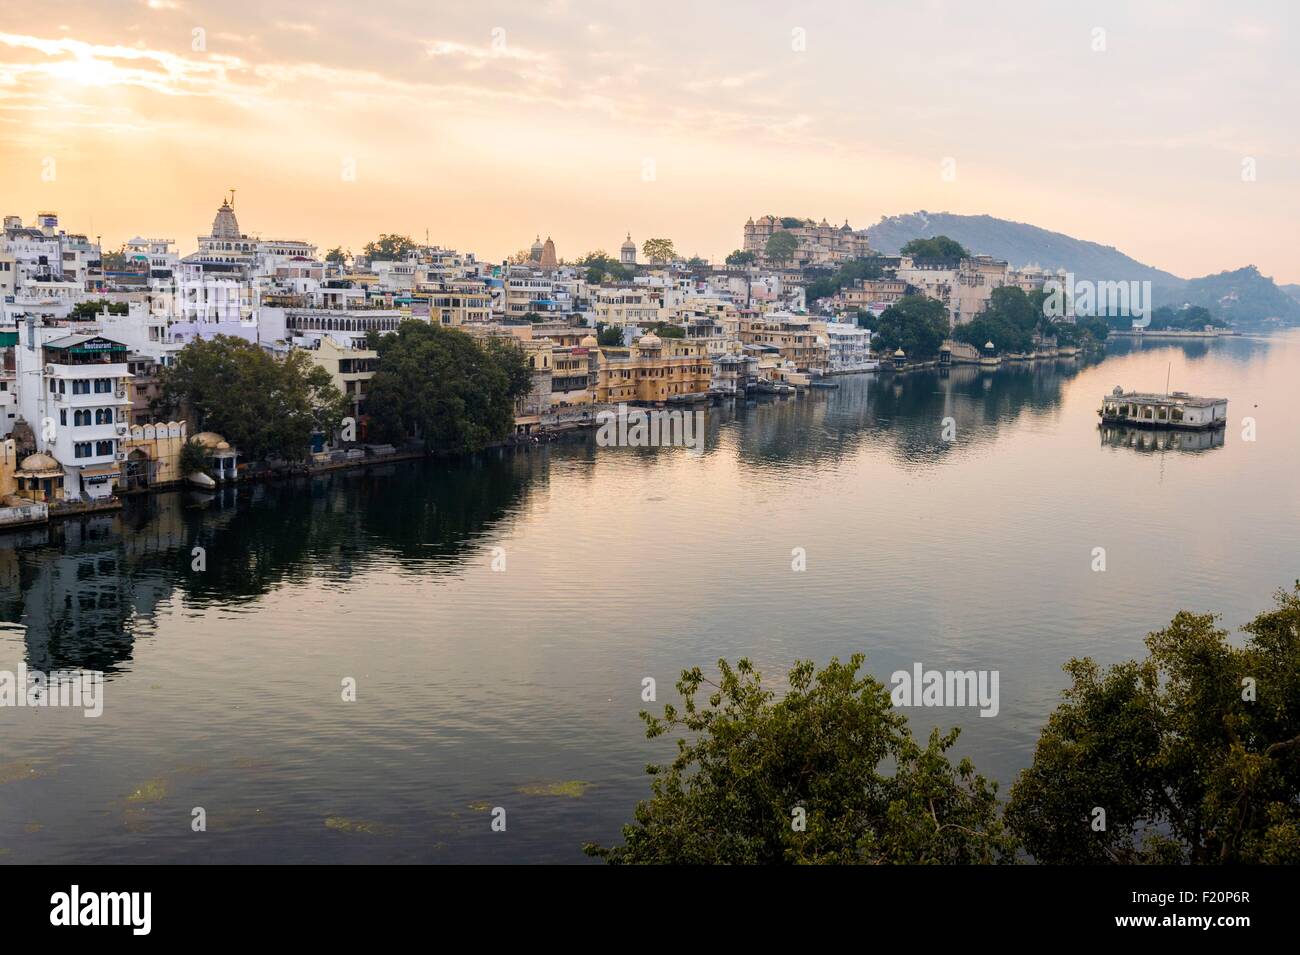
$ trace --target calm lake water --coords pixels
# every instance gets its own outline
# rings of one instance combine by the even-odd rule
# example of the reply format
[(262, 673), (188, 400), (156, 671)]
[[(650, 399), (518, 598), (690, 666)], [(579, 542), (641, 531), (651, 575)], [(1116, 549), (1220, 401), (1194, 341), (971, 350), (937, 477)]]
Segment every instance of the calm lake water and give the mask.
[[(1142, 638), (1182, 608), (1219, 611), (1233, 628), (1270, 604), (1272, 592), (1300, 575), (1300, 335), (1174, 345), (1113, 343), (1103, 361), (854, 378), (803, 400), (709, 409), (706, 451), (595, 448), (593, 437), (459, 463), (414, 463), (204, 496), (179, 492), (130, 500), (123, 513), (0, 538), (0, 670), (92, 667), (108, 673), (101, 718), (61, 709), (0, 709), (0, 862), (350, 862), (581, 861), (584, 840), (610, 842), (649, 788), (644, 768), (672, 745), (643, 738), (641, 680), (655, 677), (663, 706), (682, 668), (748, 656), (772, 679), (801, 657), (821, 663), (862, 650), (878, 678), (913, 665), (1000, 671), (1000, 713), (991, 719), (957, 708), (909, 710), (919, 736), (937, 724), (964, 727), (958, 750), (1005, 787), (1029, 761), (1037, 734), (1065, 682), (1061, 664), (1083, 654), (1109, 663), (1142, 653)], [(1095, 410), (1112, 386), (1162, 391), (1169, 373), (1174, 389), (1229, 398), (1229, 425), (1217, 447), (1151, 450), (1149, 434), (1102, 434)], [(507, 831), (490, 831), (490, 807), (506, 807)], [(191, 832), (192, 808), (205, 808), (207, 832)], [(792, 548), (806, 548), (807, 571), (791, 571)], [(356, 679), (357, 702), (342, 702), (341, 680)], [(1257, 441), (1243, 441), (1241, 418), (1256, 418)], [(206, 548), (206, 571), (191, 570), (194, 546)], [(956, 441), (941, 440), (944, 417), (956, 419)], [(1093, 572), (1093, 548), (1106, 548), (1106, 571)], [(503, 548), (506, 571), (492, 570), (494, 548)]]

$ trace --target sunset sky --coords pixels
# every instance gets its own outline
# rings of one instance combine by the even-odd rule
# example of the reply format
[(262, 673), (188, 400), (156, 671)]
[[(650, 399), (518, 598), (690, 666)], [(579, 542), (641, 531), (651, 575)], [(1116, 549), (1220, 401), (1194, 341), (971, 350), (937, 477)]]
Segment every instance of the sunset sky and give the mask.
[[(379, 232), (401, 232), (497, 260), (550, 234), (563, 258), (652, 236), (670, 236), (682, 253), (718, 257), (738, 246), (747, 215), (801, 215), (864, 227), (887, 215), (923, 210), (998, 215), (1116, 246), (1143, 261), (1187, 277), (1253, 264), (1282, 282), (1300, 282), (1300, 18), (1291, 2), (1058, 4), (982, 2), (601, 3), (255, 2), (251, 0), (60, 0), (40, 6), (0, 0), (0, 211), (30, 221), (39, 208), (57, 211), (65, 228), (101, 236), (107, 248), (136, 235), (174, 237), (182, 253), (193, 251), (227, 189), (234, 187), (239, 221), (246, 232), (358, 249)], [(953, 182), (940, 175), (946, 157), (956, 161)], [(1246, 159), (1254, 160), (1256, 181), (1242, 181)]]

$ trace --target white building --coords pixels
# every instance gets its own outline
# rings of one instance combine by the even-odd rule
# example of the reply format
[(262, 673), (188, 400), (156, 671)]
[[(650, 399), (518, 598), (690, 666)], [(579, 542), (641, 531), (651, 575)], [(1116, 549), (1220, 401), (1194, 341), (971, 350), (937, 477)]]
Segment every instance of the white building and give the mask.
[(127, 390), (131, 376), (127, 364), (127, 346), (96, 333), (68, 334), (68, 328), (37, 325), (33, 318), (19, 327), (15, 355), (15, 372), (18, 383), (20, 412), (35, 432), (38, 450), (55, 457), (65, 469), (65, 498), (103, 499), (111, 495), (118, 479), (119, 443), (128, 434), (131, 403)]
[(853, 324), (833, 322), (826, 322), (826, 333), (829, 349), (827, 371), (831, 374), (847, 373), (874, 370), (878, 363), (872, 359), (870, 348), (871, 334), (870, 330), (859, 328)]

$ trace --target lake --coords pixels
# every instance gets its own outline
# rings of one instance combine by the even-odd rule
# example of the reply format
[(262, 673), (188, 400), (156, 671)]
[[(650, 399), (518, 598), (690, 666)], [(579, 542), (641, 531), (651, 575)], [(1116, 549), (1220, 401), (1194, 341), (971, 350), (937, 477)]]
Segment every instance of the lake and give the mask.
[[(130, 498), (121, 512), (0, 537), (0, 670), (82, 668), (105, 671), (102, 717), (62, 708), (0, 708), (0, 862), (581, 862), (583, 841), (611, 842), (649, 788), (644, 764), (666, 757), (672, 742), (644, 739), (642, 679), (655, 679), (660, 710), (682, 669), (748, 656), (775, 687), (792, 661), (864, 654), (875, 677), (910, 668), (998, 670), (1001, 702), (995, 718), (957, 707), (909, 710), (919, 737), (935, 725), (963, 727), (957, 751), (1006, 788), (1030, 759), (1037, 735), (1066, 681), (1061, 666), (1076, 655), (1111, 663), (1141, 654), (1143, 637), (1181, 609), (1216, 610), (1233, 629), (1271, 604), (1271, 594), (1300, 575), (1300, 334), (1206, 342), (1110, 344), (1105, 359), (850, 377), (805, 398), (709, 408), (704, 451), (596, 447), (594, 435), (461, 461), (401, 463), (284, 483)], [(1113, 386), (1160, 392), (1172, 389), (1229, 398), (1227, 430), (1213, 439), (1099, 429), (1096, 409)], [(506, 832), (491, 831), (492, 807), (506, 809)], [(806, 570), (792, 571), (793, 549), (804, 548)], [(1243, 439), (1242, 418), (1255, 419), (1256, 440)], [(202, 807), (207, 831), (192, 831), (195, 807)], [(343, 701), (343, 681), (355, 681), (356, 701)]]

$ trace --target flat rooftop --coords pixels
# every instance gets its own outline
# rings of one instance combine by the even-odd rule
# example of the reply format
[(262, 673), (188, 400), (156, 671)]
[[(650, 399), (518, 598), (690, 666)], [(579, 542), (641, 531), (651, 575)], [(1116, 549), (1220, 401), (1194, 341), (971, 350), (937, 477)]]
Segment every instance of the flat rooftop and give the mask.
[(1195, 407), (1208, 407), (1216, 404), (1227, 403), (1227, 398), (1197, 396), (1176, 392), (1168, 394), (1162, 394), (1135, 392), (1125, 392), (1121, 394), (1106, 394), (1105, 401), (1127, 401), (1152, 404), (1174, 404)]

